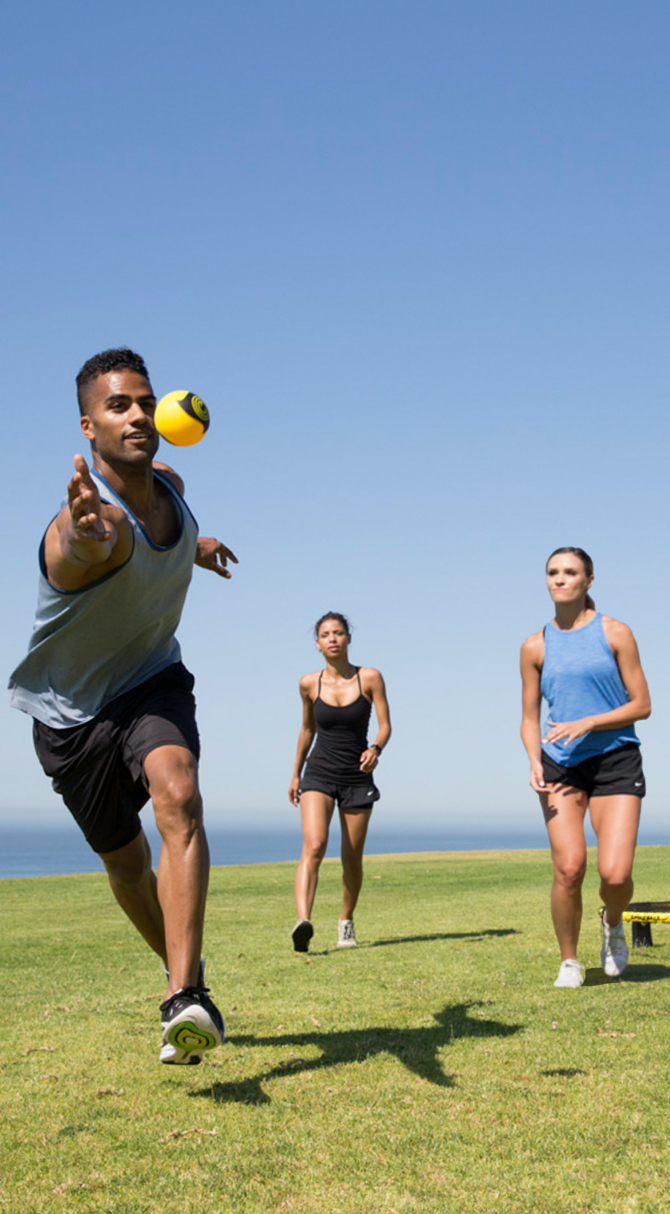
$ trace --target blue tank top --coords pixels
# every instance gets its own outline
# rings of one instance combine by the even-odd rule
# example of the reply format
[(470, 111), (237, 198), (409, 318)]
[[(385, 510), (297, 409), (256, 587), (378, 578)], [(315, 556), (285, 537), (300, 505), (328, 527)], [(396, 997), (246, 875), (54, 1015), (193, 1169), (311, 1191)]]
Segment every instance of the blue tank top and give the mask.
[(179, 533), (172, 545), (155, 545), (126, 503), (96, 471), (90, 472), (104, 502), (124, 509), (133, 531), (133, 551), (125, 564), (78, 591), (61, 591), (47, 580), (43, 538), (40, 550), (40, 576), (36, 617), (27, 655), (10, 677), (10, 704), (55, 729), (80, 725), (93, 718), (111, 700), (180, 660), (181, 654), (175, 635), (191, 578), (196, 550), (198, 527), (185, 502), (167, 478), (154, 470), (155, 477), (168, 490), (179, 521)]
[[(605, 713), (621, 706), (629, 701), (615, 658), (604, 631), (600, 612), (586, 626), (573, 631), (560, 630), (550, 622), (544, 629), (544, 658), (541, 681), (542, 694), (549, 707), (548, 719), (556, 723), (573, 721), (587, 716)], [(593, 730), (569, 745), (562, 741), (555, 743), (542, 743), (542, 748), (550, 757), (563, 766), (572, 766), (584, 760), (619, 748), (628, 743), (640, 744), (633, 724), (610, 730)], [(547, 731), (546, 721), (543, 732)]]

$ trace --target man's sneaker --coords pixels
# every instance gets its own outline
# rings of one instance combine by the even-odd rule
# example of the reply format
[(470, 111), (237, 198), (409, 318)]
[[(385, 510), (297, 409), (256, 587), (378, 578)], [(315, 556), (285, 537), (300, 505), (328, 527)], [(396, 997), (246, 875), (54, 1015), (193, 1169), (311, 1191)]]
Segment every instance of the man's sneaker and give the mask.
[(295, 952), (308, 952), (309, 942), (313, 935), (314, 931), (311, 921), (304, 919), (298, 921), (292, 932), (292, 938)]
[(338, 935), (337, 948), (351, 948), (357, 946), (353, 920), (351, 919), (347, 919), (338, 921)]
[(203, 1052), (214, 1048), (222, 1043), (225, 1037), (224, 1023), (220, 1013), (208, 995), (207, 988), (185, 987), (175, 993), (160, 1006), (163, 1032), (163, 1043), (159, 1059), (165, 1064), (194, 1065), (202, 1061)]
[(576, 988), (580, 986), (584, 983), (584, 966), (575, 959), (567, 959), (562, 962), (559, 971), (554, 987), (569, 987)]
[(629, 953), (624, 934), (623, 919), (615, 927), (611, 927), (607, 921), (604, 912), (602, 921), (603, 933), (601, 953), (601, 964), (603, 969), (608, 976), (617, 977), (623, 973), (627, 965)]

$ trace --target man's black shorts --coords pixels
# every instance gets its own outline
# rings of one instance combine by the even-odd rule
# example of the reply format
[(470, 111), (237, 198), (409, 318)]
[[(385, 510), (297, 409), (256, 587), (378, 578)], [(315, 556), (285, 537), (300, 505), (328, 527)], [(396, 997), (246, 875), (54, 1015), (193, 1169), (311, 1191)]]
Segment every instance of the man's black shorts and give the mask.
[(627, 743), (617, 749), (584, 760), (580, 763), (570, 766), (561, 766), (543, 751), (542, 756), (544, 778), (547, 783), (558, 783), (585, 791), (589, 797), (621, 795), (645, 796), (646, 788), (639, 744)]
[(33, 735), (36, 752), (46, 774), (52, 778), (53, 787), (62, 797), (92, 848), (99, 853), (111, 852), (131, 842), (141, 831), (139, 811), (150, 797), (143, 763), (150, 752), (160, 746), (175, 745), (187, 748), (198, 760), (200, 751), (193, 692), (194, 677), (178, 662), (113, 700), (93, 719), (79, 726), (57, 730), (34, 720)]

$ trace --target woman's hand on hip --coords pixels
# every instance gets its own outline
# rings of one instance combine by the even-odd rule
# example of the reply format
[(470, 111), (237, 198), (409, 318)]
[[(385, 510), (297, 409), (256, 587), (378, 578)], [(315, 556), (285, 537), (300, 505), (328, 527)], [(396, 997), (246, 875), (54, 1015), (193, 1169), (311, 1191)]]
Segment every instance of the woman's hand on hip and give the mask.
[(542, 740), (544, 743), (562, 741), (569, 744), (593, 730), (593, 718), (589, 717), (566, 723), (557, 723), (550, 720), (547, 721), (547, 732)]

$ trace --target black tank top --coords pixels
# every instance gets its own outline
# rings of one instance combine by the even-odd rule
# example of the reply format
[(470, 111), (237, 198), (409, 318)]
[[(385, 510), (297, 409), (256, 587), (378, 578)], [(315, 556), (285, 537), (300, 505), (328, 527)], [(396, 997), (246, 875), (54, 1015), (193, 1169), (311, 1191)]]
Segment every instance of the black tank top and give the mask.
[(367, 734), (371, 713), (371, 704), (362, 691), (359, 668), (356, 672), (359, 688), (359, 697), (350, 704), (342, 706), (331, 705), (320, 699), (322, 671), (319, 676), (318, 692), (313, 704), (314, 717), (317, 729), (317, 739), (307, 761), (311, 775), (315, 770), (349, 783), (359, 780), (369, 780), (369, 773), (360, 772), (360, 756), (367, 747)]

